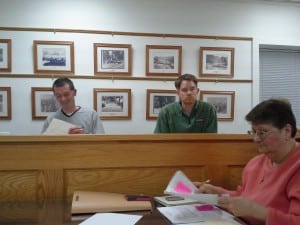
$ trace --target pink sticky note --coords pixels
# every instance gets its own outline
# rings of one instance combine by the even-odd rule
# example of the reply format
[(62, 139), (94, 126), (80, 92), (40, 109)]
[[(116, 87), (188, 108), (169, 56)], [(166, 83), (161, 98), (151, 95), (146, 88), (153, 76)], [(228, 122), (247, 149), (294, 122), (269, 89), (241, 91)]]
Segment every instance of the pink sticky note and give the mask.
[(199, 211), (210, 211), (215, 209), (213, 205), (207, 204), (203, 205), (198, 205), (194, 207)]
[(174, 192), (181, 193), (192, 193), (192, 190), (186, 185), (182, 182), (181, 181), (177, 183), (174, 189), (176, 191)]

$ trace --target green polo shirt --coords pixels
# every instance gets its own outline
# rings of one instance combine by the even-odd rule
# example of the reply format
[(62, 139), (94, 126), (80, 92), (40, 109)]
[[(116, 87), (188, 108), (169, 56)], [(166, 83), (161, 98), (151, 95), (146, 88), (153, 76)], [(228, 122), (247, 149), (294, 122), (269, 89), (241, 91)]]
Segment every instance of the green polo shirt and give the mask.
[(158, 118), (156, 126), (154, 133), (217, 133), (217, 120), (216, 111), (213, 105), (208, 103), (197, 100), (191, 113), (189, 116), (183, 113), (181, 105), (179, 102), (172, 103), (167, 105), (161, 109)]

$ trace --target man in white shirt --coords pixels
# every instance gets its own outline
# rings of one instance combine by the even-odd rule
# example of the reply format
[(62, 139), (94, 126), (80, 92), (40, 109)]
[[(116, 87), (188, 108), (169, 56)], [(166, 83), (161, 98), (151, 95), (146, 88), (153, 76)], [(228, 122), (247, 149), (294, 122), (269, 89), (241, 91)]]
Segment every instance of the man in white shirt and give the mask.
[(54, 118), (73, 124), (74, 124), (74, 127), (71, 127), (68, 132), (70, 134), (103, 134), (104, 130), (103, 125), (98, 115), (95, 110), (79, 107), (81, 106), (76, 106), (75, 102), (75, 98), (77, 91), (74, 86), (73, 82), (68, 78), (58, 78), (53, 82), (52, 88), (54, 95), (58, 103), (60, 104), (61, 108), (57, 111), (49, 116), (45, 121), (43, 126), (42, 133), (44, 133), (47, 129)]

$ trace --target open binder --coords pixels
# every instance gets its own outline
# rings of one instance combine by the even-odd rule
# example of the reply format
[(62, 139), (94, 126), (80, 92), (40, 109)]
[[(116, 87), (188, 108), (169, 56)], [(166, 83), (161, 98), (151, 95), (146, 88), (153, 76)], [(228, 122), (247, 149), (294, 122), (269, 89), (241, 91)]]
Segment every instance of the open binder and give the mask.
[(103, 192), (79, 191), (75, 191), (73, 195), (71, 213), (74, 214), (85, 214), (101, 212), (115, 212), (138, 211), (148, 211), (148, 212), (152, 211), (152, 205), (151, 201), (129, 201), (126, 199), (124, 194), (117, 193)]

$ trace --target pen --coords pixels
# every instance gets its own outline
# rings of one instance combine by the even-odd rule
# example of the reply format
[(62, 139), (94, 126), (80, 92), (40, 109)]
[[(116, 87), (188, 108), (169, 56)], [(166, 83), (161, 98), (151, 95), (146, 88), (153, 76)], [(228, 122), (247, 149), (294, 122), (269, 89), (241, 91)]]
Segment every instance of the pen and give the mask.
[(210, 183), (210, 180), (208, 179), (205, 181), (200, 182), (200, 185), (206, 184)]
[(194, 185), (197, 187), (195, 188), (200, 188), (202, 185), (210, 183), (210, 181), (208, 178), (207, 180), (200, 182), (202, 181), (194, 182)]

